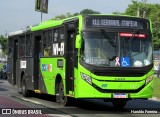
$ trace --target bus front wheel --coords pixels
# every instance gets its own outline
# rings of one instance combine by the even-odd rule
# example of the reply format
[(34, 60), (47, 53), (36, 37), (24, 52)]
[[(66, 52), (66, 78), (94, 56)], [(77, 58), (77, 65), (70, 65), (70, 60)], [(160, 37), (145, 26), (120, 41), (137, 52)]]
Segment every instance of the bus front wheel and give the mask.
[(58, 91), (58, 98), (57, 96), (58, 100), (58, 103), (59, 101), (60, 105), (64, 106), (68, 105), (68, 100), (67, 96), (64, 95), (64, 87), (62, 79), (59, 84)]

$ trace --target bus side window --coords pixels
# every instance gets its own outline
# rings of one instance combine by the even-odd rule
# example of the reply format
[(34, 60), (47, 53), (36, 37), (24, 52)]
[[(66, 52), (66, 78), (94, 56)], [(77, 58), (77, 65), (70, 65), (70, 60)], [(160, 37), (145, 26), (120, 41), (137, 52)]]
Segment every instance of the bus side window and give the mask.
[(13, 48), (9, 47), (8, 54), (8, 58), (12, 58), (13, 52)]
[(44, 57), (48, 57), (49, 55), (49, 51), (46, 45), (47, 44), (43, 44), (44, 50)]
[(46, 31), (43, 33), (43, 51), (44, 57), (48, 57), (52, 55), (52, 30), (51, 29)]
[(46, 35), (44, 33), (43, 42), (43, 47), (44, 57), (48, 57), (49, 56), (47, 48), (46, 39)]
[(25, 36), (23, 35), (24, 36), (20, 36), (19, 39), (19, 57), (24, 57), (25, 55)]
[(32, 35), (31, 34), (27, 34), (26, 37), (26, 56), (28, 57), (32, 57), (32, 50), (33, 52), (32, 47)]
[(8, 58), (12, 58), (13, 54), (13, 38), (9, 38), (9, 43), (8, 41), (9, 46), (8, 51)]
[(58, 29), (55, 29), (54, 32), (54, 41), (55, 43), (58, 39)]

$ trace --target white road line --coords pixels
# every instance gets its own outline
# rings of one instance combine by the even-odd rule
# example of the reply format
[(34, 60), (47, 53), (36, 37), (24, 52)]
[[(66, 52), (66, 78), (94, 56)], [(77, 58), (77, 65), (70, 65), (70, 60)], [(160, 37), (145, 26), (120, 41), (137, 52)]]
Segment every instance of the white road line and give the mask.
[(73, 117), (71, 115), (61, 114), (46, 114), (53, 117)]
[(37, 104), (42, 104), (42, 103), (35, 101), (23, 98), (20, 98), (20, 99), (31, 102)]

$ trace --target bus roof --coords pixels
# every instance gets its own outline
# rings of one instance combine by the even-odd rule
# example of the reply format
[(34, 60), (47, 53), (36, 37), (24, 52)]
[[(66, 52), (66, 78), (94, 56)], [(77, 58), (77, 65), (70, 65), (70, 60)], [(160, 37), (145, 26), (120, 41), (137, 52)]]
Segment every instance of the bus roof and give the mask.
[(67, 18), (60, 20), (55, 20), (53, 19), (42, 22), (37, 25), (31, 26), (30, 26), (27, 28), (26, 29), (13, 32), (9, 33), (8, 37), (9, 36), (10, 36), (22, 34), (26, 32), (32, 31), (36, 31), (45, 29), (50, 28), (55, 26), (59, 26), (63, 24), (65, 22), (70, 21), (76, 19), (82, 19), (82, 17), (89, 16), (105, 16), (120, 17), (128, 17), (132, 18), (145, 19), (143, 18), (142, 18), (134, 16), (124, 15), (110, 14), (90, 14), (88, 15), (80, 15), (68, 18)]
[(82, 17), (82, 15), (78, 15), (78, 16), (68, 18), (60, 20), (55, 20), (53, 19), (45, 21), (36, 26), (32, 27), (31, 26), (31, 31), (35, 31), (44, 29), (49, 28), (56, 26), (60, 26), (61, 25), (65, 22), (69, 21), (73, 19), (74, 21), (74, 19), (78, 19)]
[(73, 19), (74, 21), (75, 18), (79, 19), (86, 16), (105, 16), (120, 17), (128, 17), (132, 18), (145, 19), (143, 18), (137, 17), (135, 16), (123, 15), (109, 14), (111, 15), (107, 14), (109, 15), (105, 14), (91, 14), (87, 15), (80, 15), (68, 18), (61, 20), (53, 20), (53, 19), (45, 21), (36, 26), (32, 27), (31, 26), (31, 31), (35, 31), (44, 29), (49, 28), (56, 26), (60, 26), (61, 25), (65, 22), (69, 21)]

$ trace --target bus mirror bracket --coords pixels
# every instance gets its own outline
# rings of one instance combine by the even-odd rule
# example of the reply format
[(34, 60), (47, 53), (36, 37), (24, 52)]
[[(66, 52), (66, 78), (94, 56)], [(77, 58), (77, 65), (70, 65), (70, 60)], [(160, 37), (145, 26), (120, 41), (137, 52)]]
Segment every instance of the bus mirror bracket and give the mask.
[(81, 40), (80, 35), (77, 35), (76, 38), (75, 48), (79, 49), (80, 47), (81, 49)]

